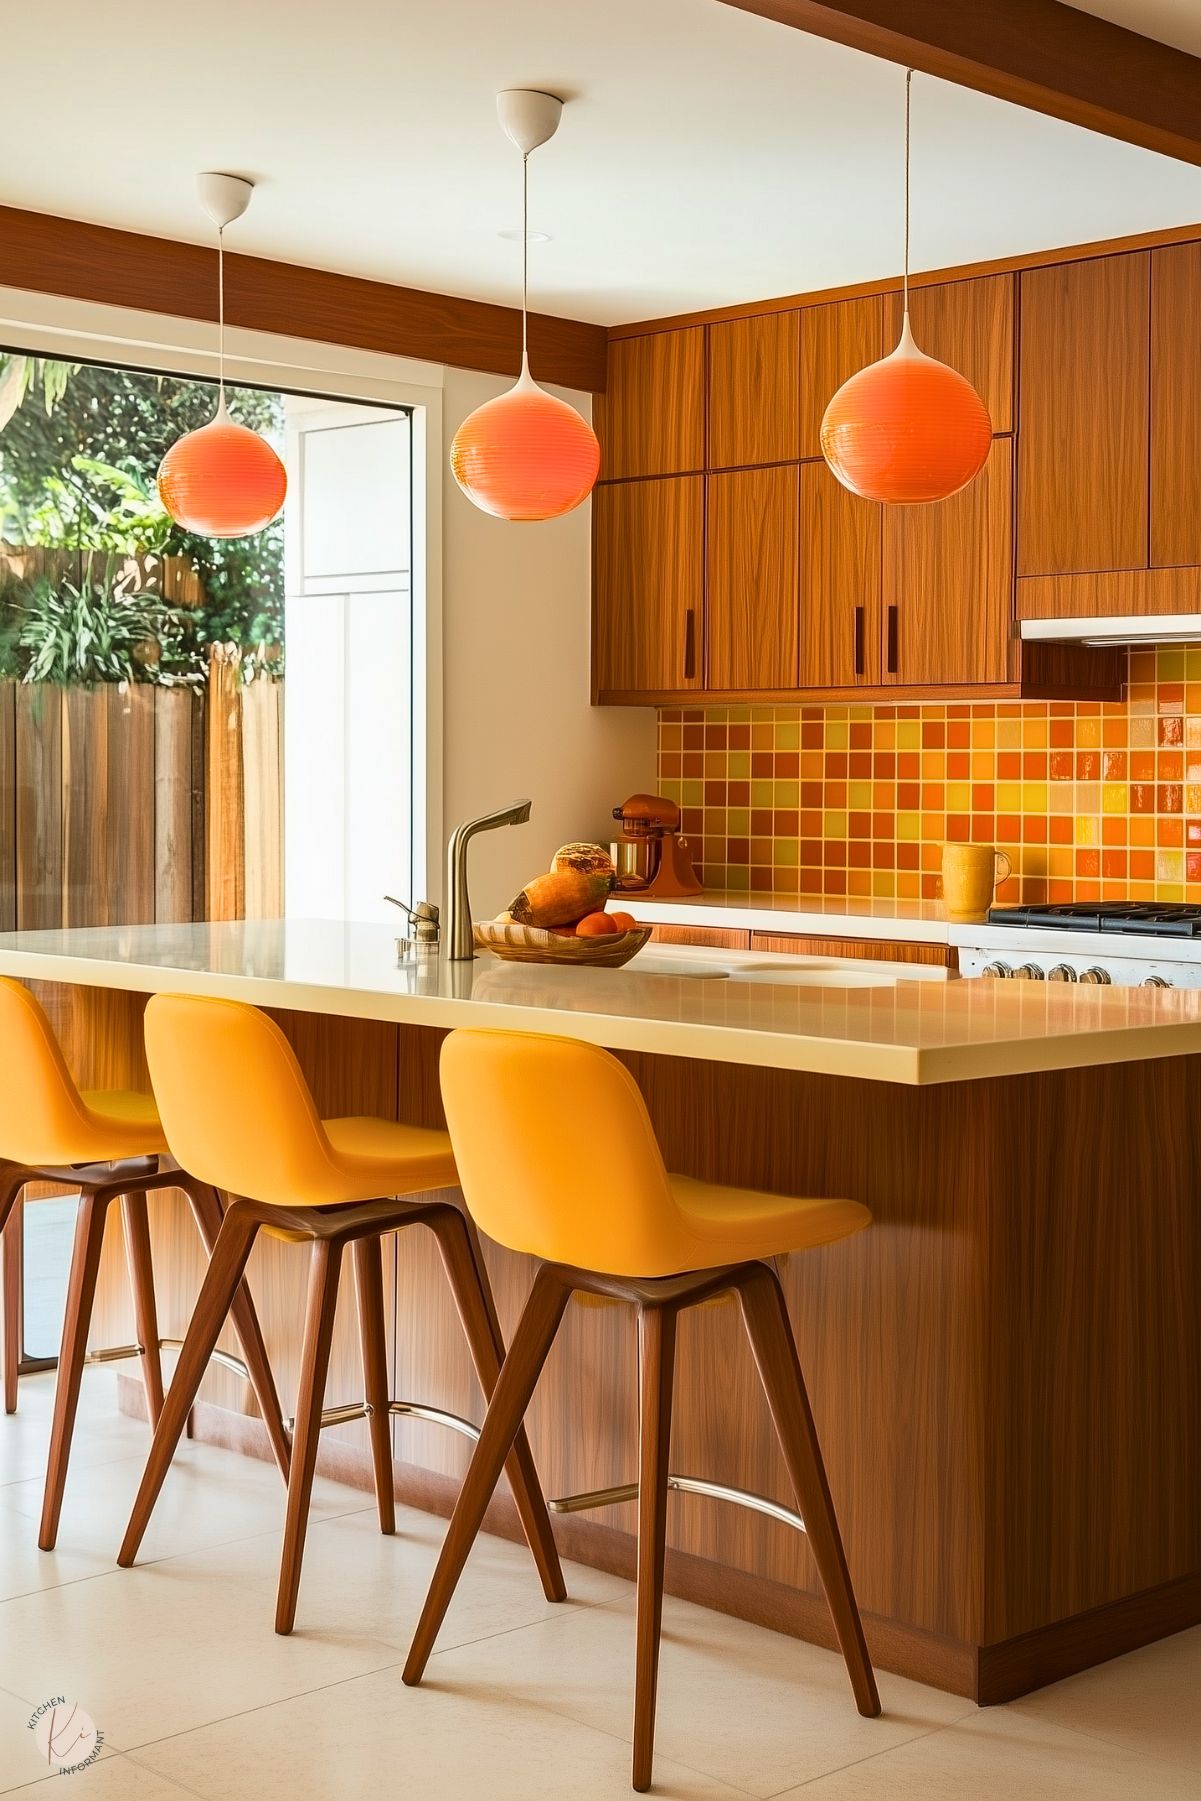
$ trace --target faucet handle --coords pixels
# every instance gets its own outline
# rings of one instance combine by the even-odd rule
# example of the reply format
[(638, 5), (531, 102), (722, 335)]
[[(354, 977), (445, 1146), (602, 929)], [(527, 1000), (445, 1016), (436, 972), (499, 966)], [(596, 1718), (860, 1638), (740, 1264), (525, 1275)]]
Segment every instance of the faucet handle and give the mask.
[(405, 914), (410, 936), (397, 941), (399, 954), (404, 955), (410, 947), (438, 947), (440, 939), (440, 913), (437, 905), (427, 900), (419, 901), (416, 906), (386, 894), (384, 900), (395, 906)]

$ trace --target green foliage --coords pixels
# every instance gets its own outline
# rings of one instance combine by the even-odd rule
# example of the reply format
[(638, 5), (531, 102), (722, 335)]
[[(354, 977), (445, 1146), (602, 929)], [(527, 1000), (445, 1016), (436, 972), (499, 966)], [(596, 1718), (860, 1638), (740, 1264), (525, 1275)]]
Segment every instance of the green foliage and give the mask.
[[(217, 398), (213, 384), (93, 365), (41, 363), (20, 379), (40, 384), (47, 406), (20, 405), (5, 422), (2, 391), (9, 370), (0, 367), (0, 540), (11, 545), (188, 556), (199, 574), (208, 602), (195, 621), (195, 643), (235, 643), (248, 653), (283, 644), (283, 526), (279, 519), (253, 538), (214, 541), (180, 531), (159, 503), (155, 478), (162, 457), (179, 436), (210, 421)], [(278, 440), (284, 421), (281, 395), (254, 389), (228, 389), (229, 410), (240, 422)], [(275, 675), (283, 672), (279, 655), (268, 665)]]
[(34, 387), (40, 388), (45, 412), (48, 417), (66, 392), (69, 381), (80, 365), (16, 353), (0, 357), (0, 430), (22, 405)]
[(51, 581), (43, 576), (15, 586), (8, 595), (6, 616), (0, 634), (0, 673), (23, 682), (90, 687), (100, 683), (151, 682), (166, 685), (200, 685), (207, 672), (207, 654), (200, 649), (195, 632), (196, 613), (164, 601), (161, 596), (136, 592), (119, 580)]

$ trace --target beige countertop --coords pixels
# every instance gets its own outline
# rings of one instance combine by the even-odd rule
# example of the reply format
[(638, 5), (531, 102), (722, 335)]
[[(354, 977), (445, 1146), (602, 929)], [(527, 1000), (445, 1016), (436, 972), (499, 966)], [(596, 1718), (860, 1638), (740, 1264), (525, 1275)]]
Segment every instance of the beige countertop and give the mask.
[(950, 929), (941, 901), (877, 900), (866, 898), (760, 894), (714, 890), (681, 900), (650, 900), (633, 893), (621, 896), (621, 904), (642, 921), (653, 924), (701, 926), (828, 937), (838, 936), (947, 945)]
[(917, 1085), (1201, 1052), (1201, 991), (1126, 989), (967, 980), (897, 965), (650, 947), (622, 971), (504, 963), (487, 954), (463, 965), (437, 960), (397, 967), (390, 928), (334, 921), (269, 921), (76, 929), (0, 935), (0, 975), (146, 992), (173, 991), (237, 998), (264, 1006), (443, 1027), (474, 1025), (559, 1034), (615, 1048)]

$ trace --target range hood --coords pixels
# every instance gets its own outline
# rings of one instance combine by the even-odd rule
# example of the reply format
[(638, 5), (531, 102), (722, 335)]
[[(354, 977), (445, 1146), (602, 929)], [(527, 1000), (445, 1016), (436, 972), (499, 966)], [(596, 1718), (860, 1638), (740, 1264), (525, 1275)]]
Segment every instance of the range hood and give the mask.
[(1057, 619), (1024, 619), (1020, 621), (1020, 637), (1027, 641), (1076, 643), (1096, 647), (1174, 643), (1201, 643), (1201, 613), (1101, 616), (1086, 616)]

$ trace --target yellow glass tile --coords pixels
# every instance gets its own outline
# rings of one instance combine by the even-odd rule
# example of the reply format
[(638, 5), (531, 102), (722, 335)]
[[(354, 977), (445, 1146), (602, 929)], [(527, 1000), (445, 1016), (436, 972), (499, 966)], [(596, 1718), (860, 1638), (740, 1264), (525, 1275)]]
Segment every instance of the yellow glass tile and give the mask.
[(960, 813), (970, 811), (971, 795), (971, 784), (966, 782), (949, 782), (946, 786), (946, 808), (948, 813)]
[(1099, 842), (1099, 822), (1094, 816), (1078, 815), (1075, 821), (1075, 841), (1078, 846), (1096, 846)]
[(680, 788), (679, 804), (690, 807), (698, 807), (702, 805), (703, 799), (703, 783), (698, 780), (686, 780), (681, 783)]
[(993, 748), (981, 750), (972, 750), (970, 754), (970, 769), (973, 780), (980, 782), (987, 782), (993, 779), (995, 772), (995, 753)]
[(1000, 749), (1020, 749), (1023, 742), (1022, 734), (1023, 724), (1021, 718), (1007, 716), (997, 721), (996, 745)]
[(1021, 785), (1022, 803), (1022, 811), (1027, 814), (1038, 816), (1046, 815), (1048, 808), (1048, 787), (1047, 783), (1029, 782)]
[(1152, 747), (1156, 741), (1156, 719), (1152, 716), (1147, 717), (1132, 717), (1130, 721), (1130, 746), (1135, 749)]
[(896, 723), (896, 745), (899, 750), (916, 750), (921, 748), (921, 726), (919, 720), (901, 720)]
[(743, 808), (734, 808), (727, 811), (728, 829), (730, 837), (745, 837), (749, 835), (750, 825), (750, 816), (749, 809)]
[(726, 711), (728, 721), (732, 723), (748, 723), (751, 717), (751, 708), (747, 705), (731, 705)]
[(774, 783), (769, 779), (757, 779), (750, 782), (750, 793), (752, 806), (762, 808), (771, 808), (773, 803), (773, 795)]
[(1159, 682), (1179, 682), (1185, 680), (1185, 656), (1182, 650), (1175, 648), (1158, 647), (1156, 678)]
[(889, 720), (881, 720), (876, 722), (873, 732), (874, 745), (878, 750), (890, 750), (896, 748), (896, 722)]
[(799, 804), (799, 783), (794, 780), (776, 780), (773, 785), (774, 790), (773, 799), (774, 806), (779, 809), (795, 809)]
[(920, 839), (921, 833), (921, 815), (916, 812), (904, 811), (898, 813), (895, 818), (895, 829), (897, 841), (916, 841)]
[(776, 721), (775, 736), (775, 750), (780, 751), (791, 751), (798, 750), (800, 746), (800, 719), (784, 719)]
[(1078, 719), (1076, 738), (1077, 746), (1081, 748), (1099, 748), (1101, 740), (1101, 723), (1099, 718), (1093, 717), (1082, 717)]
[(946, 753), (942, 750), (927, 750), (922, 752), (920, 766), (923, 779), (938, 781), (944, 777), (946, 766)]
[(1030, 750), (1045, 749), (1049, 742), (1049, 721), (1045, 715), (1041, 717), (1023, 717), (1021, 740), (1023, 748)]
[(982, 749), (992, 750), (996, 742), (996, 719), (974, 716), (970, 722), (970, 742), (973, 750)]
[(846, 839), (848, 835), (848, 816), (846, 812), (840, 811), (826, 811), (823, 815), (823, 838), (836, 841)]
[(1123, 814), (1129, 811), (1129, 796), (1128, 785), (1124, 783), (1102, 783), (1102, 811), (1111, 814)]
[(1187, 715), (1196, 715), (1201, 713), (1201, 682), (1189, 681), (1185, 687), (1184, 709)]
[(1075, 812), (1075, 800), (1072, 783), (1066, 782), (1051, 784), (1048, 790), (1048, 810), (1050, 814), (1070, 814)]
[(1065, 846), (1049, 846), (1047, 854), (1048, 872), (1050, 876), (1060, 879), (1074, 875), (1075, 854), (1072, 848)]
[(827, 718), (825, 737), (826, 749), (831, 750), (847, 750), (849, 743), (849, 724), (844, 721), (831, 721)]
[(872, 872), (872, 896), (879, 899), (888, 899), (893, 897), (894, 893), (895, 876), (894, 872), (885, 870), (877, 870)]
[(1185, 661), (1185, 679), (1190, 682), (1201, 682), (1201, 647), (1193, 646), (1186, 648), (1184, 653)]
[(1201, 813), (1201, 783), (1188, 782), (1185, 787), (1184, 800), (1185, 811), (1190, 814)]
[[(749, 751), (731, 751), (728, 753), (727, 770), (728, 780), (744, 780), (749, 779), (751, 766), (750, 755)], [(820, 768), (822, 761), (820, 753), (817, 753), (817, 760)]]
[(1022, 811), (1022, 786), (1019, 782), (1006, 782), (996, 784), (995, 796), (996, 810), (1003, 813), (1016, 813)]
[(873, 786), (870, 781), (850, 781), (847, 788), (848, 809), (858, 811), (867, 811), (872, 809), (872, 794)]
[(874, 720), (874, 708), (866, 704), (850, 705), (847, 709), (847, 716), (849, 720), (858, 722)]
[(793, 838), (781, 838), (774, 841), (773, 850), (773, 864), (780, 867), (796, 867), (799, 863), (799, 841)]

